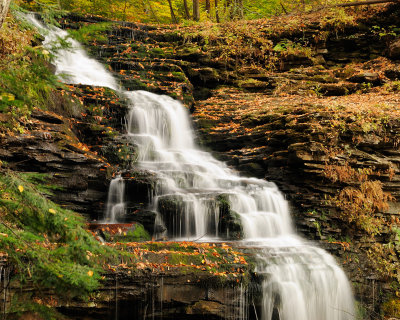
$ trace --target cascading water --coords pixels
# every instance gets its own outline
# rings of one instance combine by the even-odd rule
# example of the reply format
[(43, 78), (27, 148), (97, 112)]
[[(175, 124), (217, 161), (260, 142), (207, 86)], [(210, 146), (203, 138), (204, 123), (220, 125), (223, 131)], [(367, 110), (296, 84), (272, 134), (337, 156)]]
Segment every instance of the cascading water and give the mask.
[(121, 176), (118, 176), (112, 180), (109, 187), (107, 203), (106, 206), (104, 222), (109, 223), (114, 223), (123, 218), (125, 214), (125, 206), (124, 199), (125, 187), (123, 179)]
[[(287, 203), (282, 195), (274, 184), (259, 179), (239, 177), (223, 163), (216, 160), (208, 153), (196, 148), (187, 110), (178, 102), (166, 96), (161, 96), (142, 91), (131, 92), (119, 91), (133, 102), (128, 116), (127, 135), (139, 150), (138, 166), (144, 169), (153, 171), (158, 175), (159, 181), (153, 203), (154, 209), (159, 213), (158, 220), (166, 225), (169, 237), (177, 239), (203, 239), (218, 238), (219, 222), (219, 199), (222, 195), (229, 201), (231, 210), (237, 213), (243, 226), (244, 240), (239, 244), (253, 247), (258, 257), (257, 272), (263, 276), (263, 284), (262, 319), (303, 320), (353, 320), (353, 298), (347, 278), (331, 256), (323, 250), (309, 244), (294, 234)], [(74, 51), (62, 50), (57, 52), (56, 64), (58, 73), (66, 73), (65, 82), (105, 86), (115, 89), (119, 88), (111, 75), (99, 64), (86, 56), (80, 45), (72, 40)], [(119, 177), (111, 182), (109, 199), (107, 207), (108, 219), (115, 220), (123, 210), (123, 180)], [(59, 37), (65, 37), (66, 32), (56, 28), (47, 29), (46, 44)], [(42, 30), (47, 28), (31, 16), (29, 19)], [(170, 210), (164, 211), (166, 205), (170, 205)], [(240, 318), (248, 317), (245, 311)]]
[[(57, 27), (45, 25), (36, 18), (34, 14), (27, 14), (22, 17), (36, 27), (45, 38), (43, 45), (56, 56), (53, 62), (56, 68), (56, 74), (65, 82), (71, 84), (81, 84), (108, 87), (114, 89), (118, 88), (117, 83), (112, 75), (106, 71), (103, 65), (96, 60), (89, 57), (79, 43), (75, 40), (69, 37), (68, 32)], [(64, 45), (60, 45), (60, 39), (63, 40)]]

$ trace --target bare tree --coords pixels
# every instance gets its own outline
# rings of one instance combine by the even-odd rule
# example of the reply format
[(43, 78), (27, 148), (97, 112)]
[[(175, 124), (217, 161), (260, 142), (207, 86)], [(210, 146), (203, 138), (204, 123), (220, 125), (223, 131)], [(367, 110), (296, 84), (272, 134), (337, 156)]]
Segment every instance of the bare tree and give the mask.
[(243, 0), (236, 0), (235, 3), (235, 14), (239, 19), (243, 19), (244, 15), (244, 11)]
[(218, 23), (220, 22), (219, 13), (218, 4), (218, 0), (215, 0), (214, 2), (215, 6), (215, 10), (216, 22)]
[(11, 0), (0, 0), (0, 29), (7, 15), (9, 7)]
[(172, 23), (177, 24), (177, 20), (175, 15), (174, 12), (171, 0), (168, 0), (170, 11), (172, 22)]
[(200, 15), (199, 0), (193, 0), (193, 20), (198, 21), (200, 20)]
[(190, 19), (190, 14), (187, 2), (187, 0), (183, 0), (185, 14), (185, 18), (188, 19)]
[(210, 0), (206, 0), (205, 3), (205, 8), (208, 15), (209, 15), (211, 11), (211, 7)]

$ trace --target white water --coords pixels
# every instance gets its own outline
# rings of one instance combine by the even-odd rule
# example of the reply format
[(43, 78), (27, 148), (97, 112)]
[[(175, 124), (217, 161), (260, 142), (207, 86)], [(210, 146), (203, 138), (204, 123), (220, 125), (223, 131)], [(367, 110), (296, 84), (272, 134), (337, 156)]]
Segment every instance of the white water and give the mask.
[[(240, 243), (256, 248), (259, 262), (256, 271), (264, 276), (263, 293), (262, 320), (269, 320), (278, 313), (281, 320), (353, 320), (353, 298), (347, 278), (331, 256), (323, 250), (312, 246), (294, 234), (287, 202), (274, 184), (263, 180), (240, 177), (223, 163), (216, 160), (208, 153), (201, 151), (195, 144), (187, 110), (178, 102), (171, 98), (142, 91), (131, 92), (121, 91), (133, 103), (128, 116), (127, 135), (139, 149), (139, 167), (156, 172), (159, 180), (153, 204), (155, 210), (159, 212), (158, 221), (166, 225), (169, 237), (177, 239), (192, 239), (219, 238), (219, 203), (216, 198), (220, 195), (228, 198), (233, 211), (237, 212), (243, 224), (244, 240)], [(77, 42), (72, 42), (76, 51), (62, 50), (57, 52), (56, 64), (58, 73), (68, 73), (67, 82), (106, 86), (114, 89), (118, 87), (111, 75), (98, 63), (88, 57)], [(108, 219), (113, 222), (124, 211), (123, 188), (123, 180), (119, 177), (111, 183), (109, 199), (107, 207)], [(57, 28), (47, 29), (46, 44), (59, 37), (65, 37), (65, 32)], [(175, 210), (163, 211), (163, 206), (172, 203)], [(43, 31), (45, 27), (32, 17), (31, 21)]]
[[(94, 59), (90, 58), (80, 44), (80, 43), (68, 36), (68, 32), (59, 28), (45, 25), (37, 19), (34, 14), (27, 14), (22, 17), (37, 28), (39, 32), (45, 37), (43, 44), (55, 57), (53, 62), (56, 67), (56, 73), (65, 83), (74, 84), (81, 84), (97, 86), (105, 86), (116, 90), (118, 87), (117, 83), (111, 74), (107, 72), (103, 65)], [(60, 38), (66, 45), (65, 49), (60, 46)]]
[(124, 203), (125, 185), (122, 176), (118, 176), (112, 180), (109, 187), (108, 196), (105, 213), (105, 217), (103, 222), (108, 223), (114, 223), (124, 218), (125, 212), (125, 201)]

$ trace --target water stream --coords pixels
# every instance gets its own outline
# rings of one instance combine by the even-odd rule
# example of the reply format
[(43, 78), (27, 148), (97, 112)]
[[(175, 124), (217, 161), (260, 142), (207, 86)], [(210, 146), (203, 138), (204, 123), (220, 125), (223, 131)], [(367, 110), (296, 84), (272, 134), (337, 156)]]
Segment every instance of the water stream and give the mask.
[[(119, 88), (120, 93), (130, 99), (131, 105), (127, 120), (127, 136), (138, 149), (138, 167), (155, 172), (159, 177), (151, 209), (158, 213), (157, 222), (165, 226), (166, 234), (170, 239), (185, 240), (218, 241), (221, 236), (229, 237), (229, 230), (225, 230), (223, 236), (219, 227), (221, 199), (225, 199), (230, 205), (230, 209), (242, 224), (240, 245), (254, 246), (258, 261), (256, 272), (263, 276), (262, 320), (280, 319), (285, 320), (347, 320), (354, 319), (352, 292), (347, 278), (332, 256), (323, 250), (312, 245), (295, 234), (286, 200), (274, 183), (258, 179), (241, 177), (223, 163), (217, 160), (196, 145), (188, 111), (177, 101), (169, 97), (142, 91), (129, 92)], [(98, 62), (88, 57), (77, 41), (69, 40), (73, 50), (59, 50), (56, 54), (57, 74), (62, 75), (65, 82), (109, 87), (118, 90), (118, 84), (110, 73)], [(105, 220), (115, 223), (124, 213), (124, 185), (122, 177), (117, 177), (111, 182)], [(46, 35), (45, 45), (51, 50), (51, 44), (60, 37), (65, 38), (68, 33), (57, 28), (47, 28), (31, 15), (30, 21)], [(173, 210), (164, 210), (166, 206), (173, 207)], [(244, 311), (242, 318), (247, 317), (248, 313)]]

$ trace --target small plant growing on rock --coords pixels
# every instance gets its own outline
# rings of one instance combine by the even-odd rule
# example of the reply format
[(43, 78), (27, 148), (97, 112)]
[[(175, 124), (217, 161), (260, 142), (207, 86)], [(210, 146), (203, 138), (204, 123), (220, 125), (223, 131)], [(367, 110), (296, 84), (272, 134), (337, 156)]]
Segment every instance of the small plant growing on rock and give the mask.
[(336, 196), (331, 198), (330, 204), (340, 209), (339, 216), (342, 219), (347, 222), (353, 223), (362, 230), (366, 231), (369, 235), (373, 236), (380, 233), (383, 229), (384, 223), (383, 219), (375, 216), (376, 213), (384, 211), (388, 209), (388, 201), (394, 198), (390, 195), (382, 190), (382, 183), (379, 181), (366, 181), (361, 184), (359, 188), (351, 187), (346, 187)]
[(350, 15), (349, 16), (343, 8), (331, 8), (329, 14), (322, 18), (322, 19), (320, 23), (321, 28), (324, 29), (329, 29), (333, 30), (337, 36), (339, 32), (343, 32), (346, 27), (353, 26), (355, 25), (355, 21), (354, 16)]

